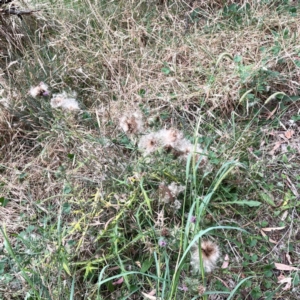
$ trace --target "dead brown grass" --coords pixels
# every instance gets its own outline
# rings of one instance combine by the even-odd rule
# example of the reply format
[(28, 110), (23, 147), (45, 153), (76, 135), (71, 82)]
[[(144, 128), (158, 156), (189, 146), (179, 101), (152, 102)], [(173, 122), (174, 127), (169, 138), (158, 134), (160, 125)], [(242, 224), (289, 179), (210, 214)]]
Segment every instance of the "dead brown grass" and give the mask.
[[(300, 23), (286, 15), (279, 15), (274, 12), (272, 7), (255, 14), (258, 21), (238, 29), (208, 31), (217, 24), (227, 23), (217, 8), (222, 5), (222, 1), (194, 2), (193, 7), (206, 5), (215, 9), (209, 12), (210, 16), (191, 26), (186, 35), (186, 25), (182, 16), (189, 12), (188, 7), (178, 1), (175, 6), (152, 7), (142, 4), (144, 13), (149, 13), (153, 9), (152, 18), (147, 21), (138, 20), (129, 2), (106, 19), (101, 16), (92, 2), (87, 1), (90, 15), (84, 16), (94, 24), (82, 29), (82, 18), (74, 16), (75, 11), (68, 11), (56, 25), (57, 30), (64, 34), (49, 36), (48, 45), (43, 44), (38, 51), (32, 48), (24, 52), (24, 59), (18, 63), (18, 69), (13, 67), (9, 73), (14, 82), (23, 87), (21, 91), (12, 85), (10, 94), (17, 107), (22, 107), (24, 100), (24, 92), (35, 83), (36, 76), (43, 75), (54, 90), (61, 90), (70, 85), (78, 91), (81, 102), (93, 116), (97, 116), (102, 132), (112, 138), (117, 137), (119, 133), (118, 124), (121, 114), (144, 107), (151, 113), (146, 118), (158, 120), (168, 126), (177, 126), (181, 117), (193, 120), (198, 113), (203, 113), (202, 104), (210, 115), (232, 112), (238, 105), (241, 94), (244, 90), (254, 89), (255, 95), (263, 101), (272, 93), (279, 90), (293, 96), (299, 92), (299, 69), (295, 64), (298, 56), (294, 40), (276, 36), (273, 32), (287, 29), (290, 36), (298, 35)], [(66, 137), (59, 124), (51, 129), (56, 133), (45, 138), (39, 143), (36, 138), (44, 136), (41, 132), (27, 134), (14, 127), (12, 116), (3, 109), (2, 114), (6, 116), (1, 122), (3, 160), (13, 160), (19, 163), (11, 169), (22, 169), (30, 174), (28, 180), (35, 198), (53, 196), (57, 191), (53, 177), (56, 169), (65, 162), (68, 153), (73, 153), (83, 162), (81, 167), (73, 166), (79, 185), (81, 175), (98, 184), (108, 171), (112, 162), (119, 158), (119, 148), (111, 145), (102, 146), (92, 141), (98, 133), (92, 129), (87, 135), (92, 138), (87, 140), (85, 129), (77, 125), (75, 120), (67, 119), (67, 126), (72, 134)], [(279, 73), (277, 78), (268, 80), (269, 92), (258, 93), (253, 85), (253, 78), (264, 68)], [(242, 57), (242, 65), (249, 66), (247, 78), (242, 80), (236, 63), (227, 57), (217, 61), (224, 53)], [(36, 74), (30, 77), (30, 81), (20, 69), (35, 68)], [(17, 171), (12, 179), (8, 176), (10, 184), (8, 190), (13, 190), (10, 185), (19, 186)], [(272, 48), (278, 42), (282, 46), (276, 55), (272, 55)], [(165, 122), (159, 115), (167, 111), (171, 116)], [(168, 76), (161, 71), (164, 67), (169, 69)], [(37, 33), (43, 42), (42, 28)], [(46, 51), (53, 52), (52, 57), (46, 57)], [(18, 145), (13, 148), (6, 147), (8, 143)], [(16, 192), (13, 199), (19, 199), (20, 195)], [(74, 21), (66, 21), (71, 14)], [(151, 31), (146, 27), (151, 22)], [(267, 48), (265, 52), (260, 51), (262, 47)], [(190, 125), (192, 130), (194, 125), (191, 120)], [(19, 155), (15, 157), (17, 147)], [(174, 14), (174, 9), (181, 13)]]
[[(43, 45), (38, 51), (31, 49), (24, 54), (24, 60), (18, 63), (18, 70), (12, 67), (10, 75), (14, 82), (23, 87), (21, 92), (13, 86), (11, 94), (18, 107), (22, 107), (25, 92), (34, 81), (37, 75), (43, 75), (54, 90), (61, 90), (69, 85), (77, 88), (81, 101), (90, 113), (97, 116), (104, 133), (113, 137), (117, 136), (118, 121), (122, 112), (130, 111), (145, 107), (151, 113), (147, 117), (160, 120), (160, 113), (168, 112), (172, 118), (167, 118), (167, 124), (176, 125), (180, 116), (195, 118), (194, 107), (201, 111), (202, 100), (210, 114), (214, 111), (228, 114), (235, 109), (244, 90), (254, 89), (255, 95), (263, 101), (272, 93), (279, 90), (293, 96), (299, 92), (299, 69), (294, 62), (298, 59), (297, 48), (293, 39), (274, 35), (273, 32), (287, 29), (291, 37), (300, 33), (299, 22), (286, 15), (275, 14), (273, 10), (256, 12), (257, 22), (236, 29), (210, 31), (196, 24), (190, 27), (188, 34), (185, 34), (185, 20), (179, 18), (189, 10), (181, 10), (181, 14), (174, 15), (171, 7), (164, 6), (158, 14), (159, 7), (154, 7), (151, 30), (147, 29), (146, 22), (136, 19), (129, 2), (122, 7), (123, 17), (119, 18), (120, 9), (115, 11), (108, 20), (103, 18), (91, 2), (87, 1), (91, 13), (85, 18), (93, 20), (93, 26), (86, 26), (87, 31), (81, 30), (82, 20), (79, 15), (75, 23), (68, 22), (65, 15), (56, 28), (64, 34), (50, 36), (48, 45)], [(97, 155), (93, 149), (101, 148), (99, 152), (108, 151), (103, 156), (115, 157), (114, 149), (109, 147), (89, 146), (79, 127), (79, 138), (64, 137), (62, 132), (39, 143), (25, 136), (23, 141), (33, 153), (38, 149), (43, 149), (42, 155), (33, 156), (32, 165), (39, 165), (53, 170), (63, 161), (62, 157), (73, 151), (83, 159), (88, 152), (91, 157)], [(258, 93), (252, 79), (264, 68), (272, 72), (278, 72), (278, 77), (267, 80), (269, 92)], [(2, 122), (2, 143), (15, 142), (19, 132), (13, 128), (12, 118), (3, 110), (7, 117)], [(217, 9), (210, 12), (210, 18), (203, 19), (201, 24), (208, 28), (227, 22)], [(217, 62), (224, 53), (242, 57), (242, 65), (249, 66), (247, 78), (242, 80), (236, 63), (226, 57)], [(38, 72), (28, 80), (19, 68), (33, 68)], [(44, 51), (54, 52), (51, 58), (52, 65), (45, 67), (48, 63)], [(276, 55), (271, 55), (272, 48), (278, 42), (282, 46)], [(93, 168), (88, 172), (92, 174), (98, 169), (101, 178), (101, 167), (88, 162)], [(212, 1), (204, 5), (220, 7), (223, 1)], [(182, 3), (176, 1), (178, 11), (184, 7)], [(168, 76), (161, 71), (164, 67), (169, 69)], [(145, 13), (150, 13), (150, 7), (144, 6)], [(72, 121), (69, 128), (78, 126)], [(67, 17), (76, 12), (69, 11)], [(95, 132), (91, 131), (90, 135), (94, 138)], [(266, 48), (266, 52), (261, 51), (262, 46)], [(38, 170), (36, 177), (40, 177)], [(73, 133), (77, 135), (76, 128)], [(200, 6), (205, 4), (200, 1)]]
[[(261, 47), (272, 48), (279, 39), (270, 31), (277, 28), (278, 30), (287, 29), (292, 36), (299, 31), (298, 23), (286, 16), (275, 15), (270, 8), (270, 14), (258, 15), (259, 22), (242, 28), (238, 31), (231, 30), (213, 34), (203, 33), (199, 27), (191, 28), (189, 34), (185, 36), (185, 24), (183, 20), (173, 20), (171, 29), (164, 21), (164, 17), (168, 17), (170, 13), (166, 9), (157, 17), (151, 20), (155, 25), (150, 33), (145, 29), (144, 25), (134, 21), (132, 15), (127, 20), (125, 31), (112, 31), (93, 10), (94, 16), (102, 29), (101, 34), (109, 40), (109, 44), (99, 43), (93, 35), (83, 34), (85, 50), (82, 50), (81, 40), (69, 40), (64, 49), (66, 53), (64, 58), (67, 63), (62, 73), (61, 84), (67, 79), (82, 87), (82, 93), (86, 95), (84, 101), (86, 105), (92, 108), (109, 99), (116, 98), (118, 102), (113, 105), (119, 107), (114, 111), (110, 111), (110, 115), (119, 115), (119, 111), (131, 106), (145, 105), (156, 111), (165, 106), (174, 109), (187, 103), (191, 104), (198, 103), (201, 98), (214, 109), (229, 112), (236, 106), (241, 96), (241, 90), (253, 88), (252, 78), (263, 68), (280, 73), (278, 78), (269, 80), (270, 92), (279, 90), (291, 94), (297, 93), (298, 86), (297, 81), (299, 74), (298, 69), (293, 62), (296, 57), (294, 45), (290, 39), (283, 40), (279, 38), (282, 48), (276, 56), (269, 52), (265, 53), (260, 51)], [(246, 81), (242, 82), (235, 63), (227, 59), (222, 60), (217, 67), (216, 60), (225, 52), (232, 56), (241, 55), (244, 66), (249, 66), (249, 75)], [(206, 26), (212, 26), (223, 19), (217, 14), (214, 21), (206, 20)], [(63, 40), (67, 37), (62, 36), (61, 40), (53, 40), (51, 44), (57, 47), (64, 44)], [(170, 74), (166, 77), (160, 70), (166, 65), (170, 70)], [(145, 97), (141, 98), (139, 93), (143, 88), (146, 92)], [(269, 94), (257, 94), (263, 101)], [(208, 84), (208, 80), (213, 72), (213, 83)], [(89, 63), (84, 59), (87, 55), (92, 58)], [(281, 62), (284, 56), (286, 62)]]

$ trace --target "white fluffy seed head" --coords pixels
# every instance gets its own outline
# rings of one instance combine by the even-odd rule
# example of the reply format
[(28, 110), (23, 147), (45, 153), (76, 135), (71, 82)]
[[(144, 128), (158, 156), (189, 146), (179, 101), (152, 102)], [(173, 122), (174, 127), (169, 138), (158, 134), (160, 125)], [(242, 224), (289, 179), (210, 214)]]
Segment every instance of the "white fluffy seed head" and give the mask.
[(174, 197), (177, 197), (179, 194), (180, 193), (185, 190), (185, 186), (179, 185), (174, 182), (172, 182), (169, 186), (168, 184), (168, 188), (171, 193)]
[(64, 99), (61, 94), (54, 94), (51, 100), (50, 101), (51, 107), (56, 108), (61, 107), (62, 103), (63, 103)]
[(179, 194), (183, 191), (185, 190), (185, 186), (179, 185), (177, 183), (173, 182), (171, 184), (167, 185), (163, 182), (159, 185), (159, 195), (162, 202), (167, 203), (174, 203), (174, 204), (177, 210), (178, 209), (181, 207), (181, 202), (177, 199), (176, 199)]
[(79, 105), (76, 99), (72, 98), (66, 98), (61, 107), (64, 109), (69, 110), (80, 110)]
[(201, 148), (199, 144), (196, 145), (192, 143), (188, 140), (184, 138), (180, 140), (176, 142), (176, 143), (174, 146), (174, 150), (178, 152), (180, 157), (187, 159), (190, 154), (194, 155), (196, 159), (196, 162), (198, 162), (200, 158), (201, 160), (200, 166), (206, 163), (207, 163), (207, 156), (205, 155), (205, 151)]
[(146, 156), (151, 153), (157, 150), (160, 146), (160, 141), (156, 133), (150, 133), (148, 134), (143, 136), (140, 140), (138, 144), (138, 148), (143, 152), (144, 156)]
[(125, 115), (120, 118), (119, 122), (120, 126), (123, 130), (125, 133), (132, 134), (142, 133), (144, 129), (144, 126), (142, 116), (139, 112), (136, 112), (130, 115)]
[(181, 202), (180, 201), (176, 199), (174, 202), (174, 206), (175, 210), (179, 210), (181, 207)]
[(180, 156), (186, 158), (187, 158), (189, 154), (193, 152), (193, 144), (188, 140), (184, 138), (179, 140), (178, 140), (174, 146), (174, 149), (180, 153)]
[[(217, 244), (208, 240), (206, 241), (202, 241), (201, 243), (201, 247), (200, 252), (202, 253), (202, 257), (203, 265), (205, 272), (211, 272), (215, 269), (216, 265), (217, 262), (220, 256), (220, 252), (219, 248)], [(199, 247), (196, 243), (192, 246), (191, 255), (191, 265), (194, 272), (194, 273), (198, 273), (200, 270), (199, 248)]]
[(35, 98), (40, 94), (40, 90), (38, 86), (34, 87), (31, 87), (29, 91), (30, 95), (34, 98)]
[(162, 129), (156, 132), (153, 132), (146, 135), (141, 138), (139, 143), (138, 146), (141, 151), (144, 152), (144, 155), (147, 155), (155, 151), (159, 148), (168, 148), (173, 149), (176, 144), (179, 141), (183, 138), (183, 134), (178, 130), (173, 128), (169, 129)]
[(175, 144), (183, 138), (183, 133), (180, 131), (174, 128), (169, 128), (171, 129), (163, 129), (157, 132), (157, 134), (161, 142), (161, 146), (169, 148), (169, 147), (173, 148)]
[[(191, 143), (188, 139), (184, 138), (183, 133), (175, 128), (169, 129), (162, 129), (156, 132), (149, 133), (141, 138), (138, 146), (141, 152), (146, 156), (160, 148), (164, 149), (166, 151), (172, 153), (176, 157), (186, 159), (191, 155), (195, 158), (196, 162), (201, 166), (205, 165), (207, 162), (207, 157), (204, 150), (197, 144)], [(125, 131), (129, 129), (125, 119), (122, 120)]]
[(66, 110), (74, 111), (75, 110), (79, 110), (80, 108), (78, 103), (76, 99), (74, 98), (70, 98), (66, 92), (65, 92), (58, 94), (54, 94), (51, 100), (50, 99), (50, 104), (52, 108), (60, 108), (60, 107)]
[(35, 98), (39, 96), (48, 96), (49, 94), (49, 86), (43, 82), (40, 82), (37, 86), (33, 87), (30, 88), (29, 93), (33, 98)]
[(40, 82), (39, 86), (41, 90), (43, 96), (44, 94), (45, 96), (48, 95), (49, 91), (49, 86), (43, 82)]

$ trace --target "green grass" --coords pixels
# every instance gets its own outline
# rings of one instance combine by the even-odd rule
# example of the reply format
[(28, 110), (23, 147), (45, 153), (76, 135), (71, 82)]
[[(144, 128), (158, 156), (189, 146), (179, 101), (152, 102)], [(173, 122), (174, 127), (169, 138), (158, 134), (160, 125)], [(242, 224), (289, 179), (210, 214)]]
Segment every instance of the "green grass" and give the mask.
[[(232, 1), (231, 5), (223, 1), (124, 1), (66, 1), (30, 1), (29, 8), (41, 11), (22, 17), (2, 16), (0, 67), (3, 73), (0, 83), (0, 299), (241, 299), (299, 299), (299, 279), (298, 270), (277, 270), (275, 262), (299, 268), (299, 148), (300, 50), (299, 43), (300, 5), (295, 1)], [(142, 135), (176, 127), (194, 147), (199, 143), (204, 152), (198, 155), (186, 155), (170, 147), (160, 147), (146, 157), (137, 147)], [(200, 274), (195, 273), (190, 263), (193, 244), (212, 239), (219, 246), (221, 254), (214, 272), (206, 273), (200, 258)], [(51, 96), (32, 98), (27, 91), (42, 81), (49, 85), (51, 94), (75, 91), (81, 110), (75, 112), (51, 108)], [(143, 115), (144, 131), (131, 134), (119, 126), (123, 115), (130, 116), (134, 111)], [(169, 189), (170, 184), (185, 187), (179, 194), (172, 195)], [(279, 274), (291, 279), (291, 287), (278, 283)], [(221, 268), (227, 254), (229, 258), (229, 266)], [(276, 228), (270, 232), (262, 228)]]

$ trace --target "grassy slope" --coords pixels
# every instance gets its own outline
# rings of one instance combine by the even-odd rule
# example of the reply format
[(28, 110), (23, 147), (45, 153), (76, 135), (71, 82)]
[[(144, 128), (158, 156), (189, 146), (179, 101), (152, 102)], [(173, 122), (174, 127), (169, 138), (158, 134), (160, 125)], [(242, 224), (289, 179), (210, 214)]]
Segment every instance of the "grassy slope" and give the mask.
[[(242, 280), (252, 275), (230, 299), (299, 299), (299, 275), (295, 272), (276, 270), (274, 263), (299, 265), (298, 227), (299, 151), (299, 107), (300, 57), (299, 36), (300, 28), (299, 5), (285, 1), (235, 1), (241, 3), (224, 6), (221, 1), (165, 1), (65, 1), (59, 4), (40, 1), (29, 5), (42, 10), (34, 16), (26, 16), (23, 21), (13, 17), (8, 21), (6, 34), (14, 36), (15, 45), (10, 40), (3, 49), (1, 65), (4, 75), (1, 80), (2, 95), (10, 104), (0, 108), (0, 200), (4, 207), (0, 208), (1, 229), (0, 244), (0, 299), (24, 299), (25, 295), (31, 295), (31, 299), (141, 299), (142, 294), (155, 290), (157, 299), (197, 299), (202, 285), (216, 294), (202, 295), (203, 299), (227, 299), (228, 295)], [(208, 152), (208, 165), (197, 169), (193, 160), (188, 164), (163, 151), (148, 158), (142, 157), (136, 148), (140, 137), (127, 135), (119, 128), (120, 117), (135, 110), (142, 111), (145, 123), (145, 133), (171, 127), (179, 128), (193, 142), (198, 141)], [(218, 268), (211, 274), (196, 275), (190, 272), (188, 245), (198, 233), (216, 226), (220, 227), (204, 235), (218, 243), (222, 253), (219, 267), (227, 253), (230, 261), (227, 269)], [(51, 109), (48, 98), (34, 99), (28, 95), (29, 88), (42, 80), (49, 84), (52, 92), (75, 91), (83, 111), (77, 114)], [(159, 198), (159, 184), (176, 182), (187, 187), (180, 196), (181, 208), (176, 210), (173, 204), (164, 205)], [(277, 283), (280, 273), (293, 280), (291, 288), (285, 289)], [(9, 30), (12, 26), (25, 35), (20, 42)], [(269, 237), (263, 237), (261, 227), (285, 227), (265, 234)], [(198, 217), (195, 225), (189, 222), (190, 215)], [(246, 201), (255, 201), (259, 206), (245, 205)], [(248, 231), (229, 230), (227, 225)], [(121, 284), (112, 284), (121, 277), (125, 281)], [(161, 240), (168, 242), (166, 247), (158, 246)]]

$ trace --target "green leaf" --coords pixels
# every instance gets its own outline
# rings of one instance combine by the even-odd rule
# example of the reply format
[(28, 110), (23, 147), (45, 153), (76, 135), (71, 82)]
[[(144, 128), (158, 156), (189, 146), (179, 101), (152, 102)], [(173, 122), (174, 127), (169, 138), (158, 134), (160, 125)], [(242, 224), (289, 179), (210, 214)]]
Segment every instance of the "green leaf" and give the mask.
[(267, 227), (269, 223), (270, 222), (263, 220), (265, 221), (261, 221), (260, 224), (261, 227)]
[(262, 293), (260, 289), (261, 288), (257, 286), (253, 288), (251, 292), (251, 296), (255, 299), (259, 299), (262, 295)]
[(272, 289), (271, 288), (273, 284), (273, 282), (271, 281), (264, 281), (264, 287), (268, 289)]
[(170, 68), (166, 67), (164, 67), (161, 69), (162, 73), (164, 73), (165, 75), (169, 75), (171, 71)]
[(269, 270), (268, 270), (264, 272), (264, 276), (268, 278), (271, 278), (273, 276), (273, 272)]
[(75, 286), (75, 282), (76, 278), (74, 274), (73, 278), (71, 288), (70, 298), (68, 299), (73, 300), (74, 298)]
[(29, 233), (33, 232), (36, 228), (34, 225), (30, 225), (26, 228), (26, 232)]
[(71, 273), (69, 268), (68, 263), (65, 259), (62, 264), (63, 265), (63, 269), (65, 270), (67, 274), (71, 276)]
[(294, 115), (294, 117), (293, 115), (291, 119), (296, 122), (296, 121), (300, 121), (300, 115)]
[(251, 257), (252, 262), (256, 262), (258, 258), (259, 257), (255, 254), (254, 253)]
[(10, 200), (4, 197), (0, 197), (0, 207), (6, 207), (9, 201)]
[(92, 262), (88, 262), (85, 268), (84, 280), (85, 279), (87, 279), (89, 275), (93, 274), (95, 271), (96, 270), (99, 268), (95, 267), (94, 267)]
[(288, 163), (288, 159), (285, 153), (284, 155), (283, 153), (282, 160), (285, 164)]
[(153, 262), (153, 258), (149, 258), (151, 259), (147, 259), (142, 263), (141, 272), (143, 273), (147, 271), (148, 271), (148, 270), (151, 266)]
[(242, 61), (242, 56), (238, 55), (237, 54), (234, 58), (234, 62), (239, 63)]
[(90, 113), (89, 113), (85, 111), (84, 113), (83, 111), (82, 118), (85, 120), (90, 120), (92, 118)]
[(138, 92), (138, 94), (142, 97), (144, 97), (146, 93), (146, 90), (144, 89), (140, 89)]
[(74, 160), (73, 159), (75, 155), (71, 153), (70, 152), (67, 156), (70, 160)]
[(10, 274), (5, 274), (2, 276), (0, 276), (0, 282), (4, 284), (7, 284), (13, 280), (15, 278)]
[(234, 201), (224, 202), (221, 204), (231, 204), (242, 205), (246, 205), (250, 207), (256, 207), (261, 205), (261, 202), (252, 200), (242, 200), (238, 201)]
[(68, 194), (71, 193), (72, 189), (70, 185), (68, 184), (67, 183), (64, 187), (63, 192), (64, 194)]
[(295, 286), (299, 285), (300, 281), (299, 275), (297, 272), (294, 277), (293, 284)]
[(67, 202), (65, 203), (64, 203), (62, 208), (62, 212), (66, 214), (69, 214), (71, 210), (71, 205)]
[(274, 207), (276, 207), (276, 205), (270, 195), (262, 192), (260, 194), (261, 199), (268, 204)]
[(6, 263), (4, 261), (0, 261), (0, 275), (4, 274), (5, 270)]
[(255, 247), (257, 244), (257, 239), (253, 239), (251, 236), (250, 238), (246, 239), (246, 241), (250, 248), (251, 247)]
[(19, 180), (24, 180), (27, 176), (28, 174), (24, 172), (19, 175)]
[[(300, 96), (294, 96), (284, 95), (281, 100), (284, 101), (288, 102), (293, 101), (291, 102), (298, 101), (300, 100)], [(300, 67), (300, 63), (299, 61), (299, 65)]]
[[(298, 67), (300, 67), (300, 60), (294, 60), (295, 65)], [(299, 95), (298, 98), (300, 98)]]

